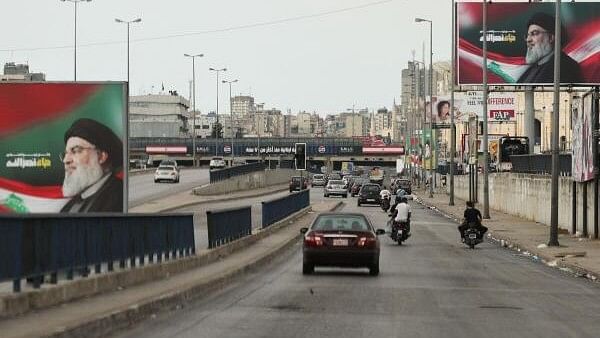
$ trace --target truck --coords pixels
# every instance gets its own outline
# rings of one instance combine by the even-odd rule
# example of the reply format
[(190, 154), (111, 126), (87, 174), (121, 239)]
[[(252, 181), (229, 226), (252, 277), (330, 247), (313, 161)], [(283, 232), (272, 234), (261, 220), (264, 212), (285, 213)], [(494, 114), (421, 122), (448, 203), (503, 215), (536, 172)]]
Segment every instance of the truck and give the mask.
[(354, 174), (355, 168), (354, 169), (354, 164), (353, 162), (345, 161), (343, 163), (342, 161), (341, 171), (341, 175), (343, 176), (350, 175)]
[(381, 185), (383, 185), (384, 175), (384, 173), (382, 169), (378, 167), (374, 167), (370, 170), (369, 175), (369, 179), (370, 183), (375, 183)]

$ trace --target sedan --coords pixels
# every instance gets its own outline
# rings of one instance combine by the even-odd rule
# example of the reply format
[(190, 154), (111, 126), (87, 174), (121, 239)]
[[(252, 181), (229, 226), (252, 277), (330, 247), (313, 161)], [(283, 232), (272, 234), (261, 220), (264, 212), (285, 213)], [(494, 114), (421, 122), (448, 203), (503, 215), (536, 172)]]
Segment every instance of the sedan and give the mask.
[(180, 175), (178, 170), (173, 166), (159, 166), (156, 171), (154, 177), (154, 182), (156, 183), (162, 181), (170, 181), (174, 183), (178, 183), (180, 179)]
[(304, 234), (303, 251), (303, 274), (310, 274), (314, 272), (315, 266), (344, 267), (360, 268), (365, 267), (369, 269), (370, 275), (377, 276), (379, 272), (380, 243), (377, 236), (385, 233), (384, 229), (375, 230), (370, 222), (363, 214), (351, 213), (323, 213), (318, 216), (308, 228), (302, 228), (300, 232)]
[(338, 195), (347, 198), (348, 194), (348, 192), (342, 180), (330, 180), (327, 184), (324, 189), (324, 197), (328, 197), (332, 195)]
[(358, 195), (357, 206), (361, 206), (363, 204), (374, 204), (381, 205), (381, 195), (380, 197), (381, 187), (377, 184), (369, 183), (363, 185), (360, 190)]

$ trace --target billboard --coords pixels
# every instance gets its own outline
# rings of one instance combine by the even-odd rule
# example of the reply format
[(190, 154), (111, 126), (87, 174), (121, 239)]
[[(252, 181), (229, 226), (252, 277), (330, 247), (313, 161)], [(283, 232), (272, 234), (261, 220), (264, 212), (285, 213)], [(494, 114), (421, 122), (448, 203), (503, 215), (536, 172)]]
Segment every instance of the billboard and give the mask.
[(580, 98), (574, 98), (572, 108), (571, 116), (572, 120), (573, 132), (572, 146), (573, 150), (572, 157), (572, 176), (575, 181), (580, 182), (588, 181), (593, 179), (594, 167), (592, 145), (593, 141), (592, 130), (593, 94), (589, 93)]
[(126, 205), (127, 178), (122, 165), (126, 163), (127, 119), (126, 83), (47, 83), (4, 83), (0, 84), (0, 143), (0, 213), (53, 213), (124, 212)]
[[(488, 122), (515, 122), (517, 109), (516, 104), (516, 93), (512, 92), (488, 92), (488, 104), (487, 108), (488, 112)], [(479, 120), (483, 120), (483, 92), (479, 91), (469, 91), (465, 92), (455, 92), (454, 97), (454, 105), (455, 123), (468, 123), (470, 116), (477, 116)], [(433, 122), (434, 129), (450, 129), (450, 95), (446, 96), (433, 96)], [(425, 121), (430, 122), (428, 114)]]
[[(489, 84), (510, 84), (549, 85), (553, 83), (554, 51), (554, 20), (555, 4), (550, 2), (496, 2), (488, 4), (487, 37), (488, 57), (487, 71)], [(566, 2), (561, 4), (561, 83), (592, 85), (600, 83), (600, 40), (596, 38), (600, 31), (600, 4), (596, 2)], [(465, 85), (482, 83), (483, 42), (482, 30), (483, 2), (462, 2), (457, 4), (457, 50), (458, 84)]]

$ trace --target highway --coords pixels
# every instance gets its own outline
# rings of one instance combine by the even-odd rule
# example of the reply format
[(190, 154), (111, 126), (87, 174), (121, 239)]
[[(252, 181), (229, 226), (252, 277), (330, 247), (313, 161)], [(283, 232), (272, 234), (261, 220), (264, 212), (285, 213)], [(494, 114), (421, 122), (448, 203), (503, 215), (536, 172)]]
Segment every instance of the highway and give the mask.
[(209, 183), (209, 170), (205, 168), (201, 169), (193, 169), (181, 168), (180, 183), (153, 183), (154, 171), (148, 173), (133, 175), (129, 175), (129, 208), (134, 207), (155, 199), (165, 196), (185, 191), (201, 185)]
[[(301, 248), (299, 244), (267, 266), (254, 271), (247, 277), (178, 310), (162, 314), (130, 331), (122, 333), (118, 337), (458, 337), (597, 337), (600, 330), (600, 286), (532, 261), (527, 257), (486, 242), (471, 251), (459, 242), (455, 224), (433, 211), (411, 202), (413, 209), (413, 236), (401, 247), (385, 236), (381, 237), (381, 274), (377, 277), (368, 276), (367, 270), (317, 268), (315, 275), (304, 276), (301, 272)], [(377, 206), (356, 207), (355, 198), (347, 198), (343, 211), (364, 212), (379, 228), (384, 226), (387, 215)], [(320, 188), (310, 190), (313, 203), (321, 197)]]

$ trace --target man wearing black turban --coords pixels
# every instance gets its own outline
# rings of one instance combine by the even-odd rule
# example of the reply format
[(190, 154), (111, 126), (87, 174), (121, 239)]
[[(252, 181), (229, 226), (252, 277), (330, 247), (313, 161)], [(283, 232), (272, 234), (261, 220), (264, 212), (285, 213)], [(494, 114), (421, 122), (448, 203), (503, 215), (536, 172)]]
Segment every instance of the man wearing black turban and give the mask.
[[(554, 83), (554, 54), (555, 32), (555, 17), (544, 13), (535, 13), (528, 22), (526, 40), (527, 46), (526, 63), (530, 66), (518, 80), (518, 83)], [(561, 51), (560, 58), (560, 77), (562, 83), (582, 83), (583, 81), (579, 64), (565, 53)], [(565, 29), (561, 27), (561, 46), (566, 41), (567, 37)]]
[(62, 208), (61, 212), (77, 213), (82, 212), (123, 212), (123, 181), (114, 175), (123, 168), (123, 145), (121, 139), (108, 127), (92, 119), (82, 118), (74, 122), (64, 135), (64, 140), (66, 145), (65, 152), (62, 158), (65, 169), (65, 177), (62, 188), (64, 197), (72, 197), (70, 201)]

